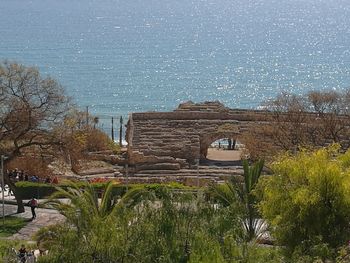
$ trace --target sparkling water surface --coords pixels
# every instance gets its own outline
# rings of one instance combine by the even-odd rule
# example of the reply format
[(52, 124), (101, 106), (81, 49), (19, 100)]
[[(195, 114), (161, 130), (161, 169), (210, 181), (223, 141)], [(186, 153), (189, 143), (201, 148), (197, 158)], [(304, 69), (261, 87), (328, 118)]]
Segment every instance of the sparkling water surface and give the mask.
[(80, 107), (89, 106), (90, 112), (102, 117), (125, 115), (129, 112), (154, 110), (161, 111), (173, 110), (180, 102), (190, 100), (194, 101), (219, 100), (231, 107), (254, 108), (285, 90), (299, 94), (315, 89), (321, 90), (330, 89), (340, 90), (350, 87), (350, 1), (346, 0), (64, 0), (0, 0), (0, 58), (36, 66), (43, 72), (59, 80)]

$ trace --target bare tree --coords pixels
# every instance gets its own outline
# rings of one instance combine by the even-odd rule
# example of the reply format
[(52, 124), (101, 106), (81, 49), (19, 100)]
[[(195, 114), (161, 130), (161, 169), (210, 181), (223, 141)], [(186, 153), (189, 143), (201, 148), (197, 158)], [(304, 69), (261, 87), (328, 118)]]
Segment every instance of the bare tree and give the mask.
[(306, 138), (307, 134), (308, 126), (309, 122), (308, 120), (309, 116), (306, 114), (307, 110), (307, 102), (305, 98), (298, 96), (293, 94), (283, 93), (274, 100), (267, 103), (267, 109), (273, 113), (271, 120), (274, 124), (273, 128), (269, 130), (274, 139), (275, 143), (281, 148), (287, 150), (294, 148), (297, 145), (301, 145), (305, 143), (308, 139)]
[(333, 142), (340, 143), (345, 149), (349, 145), (343, 145), (350, 133), (349, 127), (350, 121), (350, 114), (348, 106), (350, 101), (350, 91), (343, 92), (327, 91), (312, 91), (305, 95), (299, 95), (284, 93), (273, 100), (266, 103), (265, 106), (267, 110), (273, 113), (271, 120), (272, 124), (270, 128), (265, 130), (265, 136), (269, 136), (273, 138), (273, 143), (280, 148), (284, 150), (295, 150), (301, 146), (322, 146)]
[(333, 91), (319, 92), (321, 91), (313, 91), (308, 93), (308, 98), (309, 106), (311, 111), (316, 113), (319, 121), (322, 135), (331, 139), (336, 142), (340, 142), (342, 134), (348, 123), (348, 119), (349, 113), (347, 108), (349, 104), (347, 92), (345, 94)]
[[(70, 105), (68, 97), (64, 95), (64, 90), (60, 84), (55, 80), (49, 77), (42, 77), (37, 68), (24, 66), (16, 63), (4, 62), (0, 64), (0, 153), (7, 156), (7, 162), (21, 155), (25, 149), (32, 147), (44, 149), (53, 145), (61, 145), (60, 137), (55, 128), (63, 121), (64, 117), (68, 110)], [(6, 182), (14, 192), (18, 206), (18, 212), (23, 212), (24, 208), (21, 198), (16, 192), (16, 188), (13, 182), (12, 183), (6, 175), (5, 178)]]

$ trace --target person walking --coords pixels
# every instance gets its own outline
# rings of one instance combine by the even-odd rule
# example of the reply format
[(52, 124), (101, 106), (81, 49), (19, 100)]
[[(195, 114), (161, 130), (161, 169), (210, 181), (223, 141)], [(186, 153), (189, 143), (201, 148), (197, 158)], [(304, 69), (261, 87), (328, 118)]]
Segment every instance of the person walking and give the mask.
[(32, 198), (28, 203), (28, 204), (31, 208), (32, 216), (32, 220), (36, 218), (35, 208), (39, 205), (38, 204), (37, 198), (36, 200), (33, 196)]

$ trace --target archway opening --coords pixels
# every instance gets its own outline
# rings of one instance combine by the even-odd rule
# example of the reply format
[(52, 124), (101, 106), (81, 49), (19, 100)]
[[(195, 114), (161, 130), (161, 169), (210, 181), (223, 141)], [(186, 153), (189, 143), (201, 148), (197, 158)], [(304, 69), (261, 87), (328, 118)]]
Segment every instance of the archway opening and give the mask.
[(221, 138), (214, 141), (207, 145), (207, 149), (203, 150), (203, 154), (202, 156), (201, 163), (209, 165), (224, 166), (241, 166), (241, 161), (242, 155), (245, 151), (244, 150), (245, 146), (237, 138), (233, 138), (229, 137), (230, 138)]

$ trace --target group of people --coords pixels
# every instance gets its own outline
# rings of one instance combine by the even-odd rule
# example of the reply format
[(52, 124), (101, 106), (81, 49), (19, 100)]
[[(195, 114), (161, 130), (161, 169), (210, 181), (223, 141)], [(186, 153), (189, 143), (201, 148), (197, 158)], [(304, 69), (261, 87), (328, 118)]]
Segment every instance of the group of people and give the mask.
[(39, 177), (35, 175), (28, 175), (28, 173), (24, 171), (20, 170), (18, 170), (17, 168), (11, 171), (7, 171), (8, 177), (13, 181), (24, 181), (39, 182)]
[[(25, 245), (21, 245), (21, 247), (18, 252), (18, 256), (21, 263), (25, 263), (27, 260), (28, 259), (34, 257), (34, 253), (30, 252), (29, 253), (25, 247)], [(34, 260), (33, 262), (35, 262)]]
[(47, 254), (47, 251), (41, 250), (42, 249), (29, 250), (26, 248), (24, 244), (22, 244), (18, 251), (19, 252), (15, 251), (21, 263), (32, 263), (36, 262), (38, 257), (44, 254)]
[(49, 176), (47, 176), (44, 180), (36, 175), (30, 175), (25, 171), (20, 170), (16, 168), (17, 169), (15, 169), (11, 171), (7, 171), (7, 174), (11, 181), (20, 181), (39, 182), (58, 184), (58, 179), (56, 176), (52, 178)]

